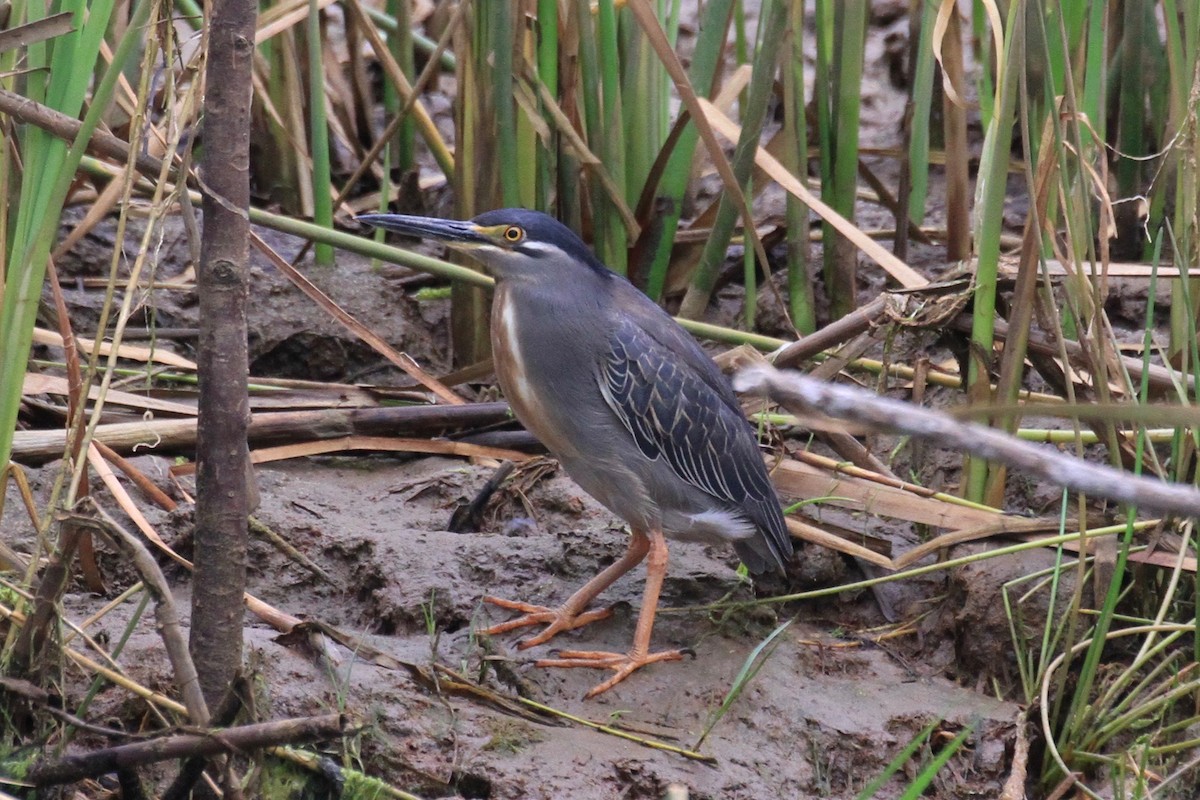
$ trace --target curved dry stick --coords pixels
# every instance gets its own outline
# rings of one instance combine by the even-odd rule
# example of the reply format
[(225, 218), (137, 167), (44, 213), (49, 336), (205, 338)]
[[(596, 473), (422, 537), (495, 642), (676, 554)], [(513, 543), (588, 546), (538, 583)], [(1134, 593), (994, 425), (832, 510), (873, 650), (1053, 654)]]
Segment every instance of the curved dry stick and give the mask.
[(155, 612), (160, 633), (184, 704), (193, 723), (200, 726), (208, 725), (209, 712), (200, 688), (198, 676), (182, 631), (179, 614), (174, 602), (173, 595), (163, 573), (151, 553), (140, 540), (114, 520), (94, 499), (89, 497), (80, 506), (91, 510), (93, 515), (77, 513), (67, 514), (60, 518), (98, 531), (130, 559), (138, 571), (147, 590), (155, 600)]

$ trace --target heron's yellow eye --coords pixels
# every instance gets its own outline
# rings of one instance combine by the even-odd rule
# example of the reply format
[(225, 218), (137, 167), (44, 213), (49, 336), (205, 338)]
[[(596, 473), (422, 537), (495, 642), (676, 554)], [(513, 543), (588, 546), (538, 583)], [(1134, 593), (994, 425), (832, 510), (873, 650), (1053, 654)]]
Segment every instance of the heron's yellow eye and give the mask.
[(524, 237), (524, 231), (521, 227), (513, 225), (506, 228), (503, 234), (505, 240), (510, 243), (519, 243)]

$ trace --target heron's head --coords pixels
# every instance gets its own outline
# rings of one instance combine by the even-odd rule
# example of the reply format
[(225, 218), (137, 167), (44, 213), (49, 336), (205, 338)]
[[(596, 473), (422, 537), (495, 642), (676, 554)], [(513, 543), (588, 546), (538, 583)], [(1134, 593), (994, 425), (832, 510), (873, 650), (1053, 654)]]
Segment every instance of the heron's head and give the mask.
[(611, 274), (572, 230), (548, 215), (537, 211), (513, 208), (486, 212), (468, 221), (387, 214), (367, 214), (356, 216), (357, 220), (375, 227), (415, 237), (442, 241), (449, 247), (469, 254), (478, 260), (498, 279), (539, 280), (543, 279), (568, 280), (581, 269), (596, 274)]

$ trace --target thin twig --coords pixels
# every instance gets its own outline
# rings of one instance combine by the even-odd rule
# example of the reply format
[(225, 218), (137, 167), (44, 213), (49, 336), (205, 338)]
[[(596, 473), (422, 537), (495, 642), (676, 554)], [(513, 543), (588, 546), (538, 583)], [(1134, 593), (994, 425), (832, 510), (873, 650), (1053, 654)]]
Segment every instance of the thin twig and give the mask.
[(334, 586), (338, 585), (334, 578), (325, 570), (310, 558), (301, 552), (280, 534), (252, 514), (248, 519), (250, 531), (266, 539), (283, 554), (300, 565), (314, 575), (329, 584)]
[(632, 741), (647, 747), (677, 754), (690, 759), (710, 764), (716, 764), (717, 760), (713, 757), (695, 751), (639, 736), (616, 728), (591, 721), (543, 704), (528, 698), (518, 697), (516, 701), (542, 713), (556, 716), (607, 734)]

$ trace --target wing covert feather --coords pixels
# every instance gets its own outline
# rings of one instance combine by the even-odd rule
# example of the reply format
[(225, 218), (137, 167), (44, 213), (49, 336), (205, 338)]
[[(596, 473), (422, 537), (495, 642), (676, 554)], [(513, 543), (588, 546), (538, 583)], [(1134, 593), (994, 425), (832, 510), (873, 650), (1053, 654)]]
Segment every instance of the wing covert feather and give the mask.
[[(682, 480), (745, 514), (758, 528), (771, 557), (755, 548), (760, 568), (781, 565), (792, 549), (778, 502), (747, 421), (737, 406), (731, 408), (728, 396), (710, 384), (711, 376), (701, 376), (633, 321), (625, 318), (615, 327), (601, 365), (600, 384), (607, 402), (631, 434), (640, 452), (650, 460), (664, 459)], [(737, 548), (747, 560), (746, 547)]]

